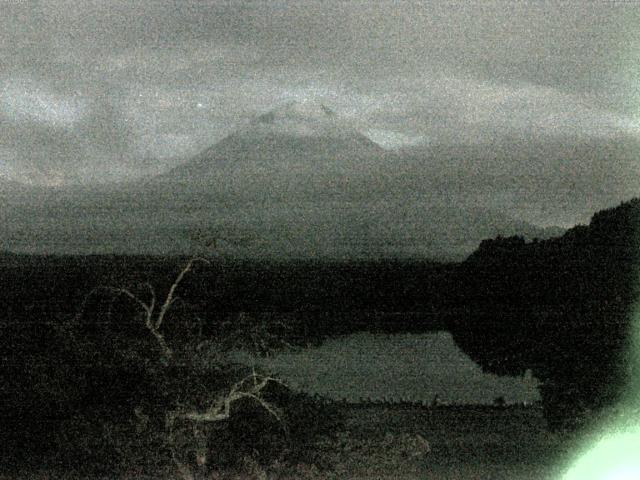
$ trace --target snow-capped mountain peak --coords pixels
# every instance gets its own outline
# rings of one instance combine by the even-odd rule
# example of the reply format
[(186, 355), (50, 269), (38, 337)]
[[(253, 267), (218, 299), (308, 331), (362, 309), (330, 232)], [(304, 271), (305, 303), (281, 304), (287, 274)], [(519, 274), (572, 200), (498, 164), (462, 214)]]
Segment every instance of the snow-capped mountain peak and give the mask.
[(228, 182), (230, 178), (251, 177), (257, 173), (273, 175), (281, 183), (295, 171), (295, 179), (313, 177), (325, 179), (337, 175), (341, 178), (355, 175), (363, 169), (363, 165), (368, 165), (367, 171), (372, 170), (375, 162), (381, 165), (385, 163), (385, 150), (366, 136), (326, 105), (315, 101), (292, 101), (276, 107), (255, 117), (229, 135), (195, 157), (165, 174), (156, 178), (161, 181), (165, 180), (199, 184), (221, 181)]
[(321, 121), (336, 115), (332, 109), (320, 102), (309, 100), (299, 101), (293, 100), (273, 109), (268, 112), (257, 117), (256, 123), (266, 123), (270, 124), (285, 119), (296, 119), (305, 120), (316, 119)]
[(281, 135), (300, 137), (343, 137), (357, 134), (357, 131), (328, 106), (320, 102), (311, 100), (303, 101), (290, 101), (256, 117), (248, 123), (245, 127), (240, 129), (237, 133), (243, 136), (260, 137), (264, 136)]

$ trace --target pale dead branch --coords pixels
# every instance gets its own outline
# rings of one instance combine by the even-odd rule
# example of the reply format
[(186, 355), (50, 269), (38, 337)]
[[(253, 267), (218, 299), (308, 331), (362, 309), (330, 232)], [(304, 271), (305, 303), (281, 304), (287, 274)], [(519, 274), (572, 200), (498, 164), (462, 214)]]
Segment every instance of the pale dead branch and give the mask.
[[(267, 385), (271, 382), (283, 384), (282, 381), (274, 377), (258, 375), (254, 372), (232, 385), (226, 395), (217, 397), (209, 408), (205, 412), (191, 411), (176, 411), (172, 412), (173, 418), (189, 420), (199, 422), (216, 422), (226, 420), (230, 418), (232, 404), (244, 398), (249, 398), (254, 400), (259, 403), (262, 407), (278, 421), (282, 421), (282, 416), (278, 411), (278, 409), (262, 398), (262, 392)], [(249, 387), (246, 385), (251, 381)]]
[(157, 305), (156, 292), (153, 286), (147, 282), (144, 284), (150, 292), (150, 300), (146, 302), (127, 288), (107, 286), (99, 286), (92, 289), (84, 299), (81, 305), (80, 315), (84, 312), (87, 302), (91, 296), (102, 290), (109, 292), (116, 296), (123, 295), (130, 299), (144, 311), (144, 323), (146, 327), (156, 340), (162, 351), (163, 356), (168, 360), (173, 359), (174, 353), (167, 343), (165, 338), (160, 329), (167, 314), (170, 308), (177, 299), (176, 291), (186, 275), (192, 270), (193, 266), (196, 262), (202, 262), (208, 265), (210, 263), (207, 259), (199, 257), (193, 257), (187, 263), (183, 269), (181, 270), (172, 284), (157, 314), (156, 315)]
[[(171, 445), (172, 456), (181, 475), (185, 479), (193, 478), (191, 471), (177, 459), (174, 450), (174, 435), (173, 428), (176, 420), (185, 420), (194, 423), (194, 429), (200, 424), (209, 424), (228, 420), (231, 416), (231, 409), (233, 404), (238, 401), (247, 398), (255, 401), (279, 422), (283, 423), (283, 416), (276, 407), (263, 398), (262, 393), (266, 386), (272, 382), (283, 384), (283, 382), (275, 377), (258, 375), (254, 369), (251, 373), (232, 385), (226, 393), (217, 397), (206, 411), (188, 410), (183, 407), (178, 410), (170, 411), (167, 415), (165, 423)], [(204, 452), (200, 458), (201, 466), (206, 465), (206, 455)]]
[(176, 299), (175, 292), (187, 273), (190, 272), (195, 262), (202, 262), (208, 265), (211, 263), (208, 260), (201, 257), (192, 257), (176, 278), (174, 282), (171, 286), (163, 304), (157, 317), (154, 326), (156, 330), (160, 328), (167, 312)]

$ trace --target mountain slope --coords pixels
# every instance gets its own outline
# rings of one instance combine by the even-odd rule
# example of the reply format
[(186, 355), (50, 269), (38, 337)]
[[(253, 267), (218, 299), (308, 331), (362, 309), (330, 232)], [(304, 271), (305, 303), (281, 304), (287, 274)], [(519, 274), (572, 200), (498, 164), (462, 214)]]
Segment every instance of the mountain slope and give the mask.
[(156, 181), (201, 184), (223, 182), (232, 177), (242, 177), (278, 175), (283, 176), (304, 174), (313, 176), (348, 175), (356, 173), (362, 162), (381, 161), (385, 156), (384, 150), (352, 127), (324, 105), (311, 102), (291, 102), (257, 117), (205, 151), (167, 173), (156, 178)]
[(452, 189), (454, 181), (461, 189), (473, 190), (477, 196), (488, 198), (489, 205), (508, 205), (509, 210), (535, 223), (567, 225), (578, 222), (586, 223), (593, 212), (637, 195), (640, 182), (640, 163), (638, 159), (640, 140), (637, 136), (620, 135), (608, 139), (571, 136), (545, 136), (526, 139), (511, 137), (487, 139), (487, 143), (471, 145), (433, 145), (404, 149), (401, 154), (406, 164), (411, 165), (409, 178), (431, 179), (433, 183), (447, 183)]

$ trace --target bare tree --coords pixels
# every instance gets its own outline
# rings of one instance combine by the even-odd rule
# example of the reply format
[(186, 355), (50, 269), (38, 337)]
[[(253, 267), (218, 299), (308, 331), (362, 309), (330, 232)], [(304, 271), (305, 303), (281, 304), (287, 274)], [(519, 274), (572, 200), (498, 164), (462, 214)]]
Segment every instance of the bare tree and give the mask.
[(180, 461), (176, 452), (175, 425), (177, 421), (185, 421), (190, 423), (194, 441), (196, 445), (196, 464), (201, 469), (205, 469), (208, 463), (207, 435), (203, 434), (205, 425), (210, 425), (228, 420), (231, 416), (233, 404), (244, 399), (249, 399), (254, 401), (279, 422), (283, 425), (286, 433), (286, 429), (283, 419), (283, 415), (278, 408), (263, 397), (263, 391), (271, 383), (283, 383), (278, 379), (272, 376), (258, 375), (254, 368), (253, 372), (232, 385), (228, 390), (221, 392), (211, 400), (209, 407), (201, 411), (196, 409), (184, 408), (178, 408), (167, 413), (165, 423), (169, 444), (172, 454), (172, 458), (184, 480), (193, 480), (193, 474), (187, 465)]
[(160, 349), (165, 360), (170, 361), (174, 360), (174, 352), (167, 342), (161, 328), (170, 309), (179, 298), (176, 294), (178, 288), (187, 274), (193, 269), (195, 263), (200, 262), (210, 264), (209, 260), (201, 257), (192, 257), (178, 274), (170, 287), (168, 292), (162, 303), (157, 302), (157, 297), (155, 289), (148, 281), (144, 284), (148, 290), (150, 298), (147, 302), (140, 296), (133, 293), (130, 289), (121, 287), (106, 286), (102, 285), (95, 288), (85, 297), (79, 315), (83, 313), (87, 302), (90, 297), (100, 291), (106, 291), (116, 296), (122, 295), (132, 300), (142, 311), (145, 325), (147, 329), (155, 339)]
[[(208, 462), (206, 443), (207, 437), (204, 433), (204, 425), (219, 423), (230, 418), (233, 404), (244, 399), (254, 401), (279, 422), (283, 420), (282, 414), (277, 407), (266, 400), (263, 395), (265, 389), (270, 383), (283, 383), (273, 376), (257, 374), (254, 367), (251, 373), (222, 391), (207, 392), (211, 397), (206, 408), (200, 409), (193, 405), (181, 406), (165, 413), (165, 428), (166, 442), (171, 451), (172, 458), (181, 477), (185, 480), (191, 480), (195, 477), (189, 466), (179, 459), (174, 427), (177, 421), (189, 422), (191, 424), (192, 440), (196, 445), (198, 467), (205, 468)], [(192, 257), (185, 265), (175, 278), (162, 302), (158, 301), (155, 288), (149, 283), (144, 284), (149, 292), (147, 301), (127, 288), (107, 286), (96, 287), (86, 296), (82, 306), (83, 311), (89, 297), (102, 289), (114, 295), (114, 299), (124, 295), (140, 308), (145, 326), (160, 348), (164, 366), (175, 362), (175, 351), (168, 343), (162, 330), (170, 310), (178, 299), (177, 291), (181, 283), (198, 261), (210, 265), (209, 260), (201, 257)], [(137, 418), (149, 418), (139, 407), (135, 412)], [(256, 342), (250, 332), (246, 332), (251, 336), (250, 341)], [(180, 399), (176, 399), (176, 404), (180, 405)]]

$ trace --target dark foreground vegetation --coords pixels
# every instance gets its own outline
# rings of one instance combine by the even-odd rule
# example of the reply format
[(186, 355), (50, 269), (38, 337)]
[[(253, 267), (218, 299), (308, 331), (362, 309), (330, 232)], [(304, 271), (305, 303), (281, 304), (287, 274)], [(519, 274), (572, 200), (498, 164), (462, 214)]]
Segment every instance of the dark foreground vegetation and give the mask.
[(477, 251), (461, 264), (457, 273), (464, 288), (456, 291), (460, 296), (456, 303), (467, 306), (470, 315), (455, 317), (448, 327), (461, 348), (486, 370), (498, 374), (519, 374), (529, 367), (541, 382), (541, 393), (548, 422), (552, 428), (572, 428), (619, 400), (624, 389), (634, 373), (630, 349), (635, 341), (633, 318), (640, 280), (638, 266), (640, 242), (640, 200), (632, 200), (617, 207), (596, 213), (588, 226), (576, 226), (559, 238), (529, 243), (517, 237), (496, 239), (483, 242)]
[[(596, 214), (589, 226), (575, 227), (558, 239), (528, 242), (518, 237), (487, 240), (465, 262), (453, 264), (395, 261), (349, 262), (236, 262), (213, 258), (193, 266), (177, 288), (166, 319), (158, 331), (171, 350), (170, 356), (145, 322), (145, 308), (166, 298), (188, 259), (120, 256), (63, 257), (0, 255), (0, 336), (2, 343), (0, 405), (3, 470), (20, 469), (27, 465), (44, 465), (52, 469), (109, 470), (124, 460), (150, 469), (171, 465), (186, 479), (202, 461), (201, 450), (216, 452), (206, 461), (206, 469), (240, 468), (250, 463), (320, 464), (314, 442), (336, 435), (344, 427), (344, 417), (333, 406), (288, 389), (277, 380), (226, 361), (225, 352), (235, 347), (248, 348), (260, 354), (319, 343), (329, 336), (365, 330), (391, 332), (450, 330), (459, 346), (486, 370), (499, 374), (521, 374), (529, 367), (540, 380), (545, 419), (551, 430), (574, 428), (618, 399), (630, 372), (626, 349), (630, 341), (630, 319), (637, 286), (634, 267), (640, 202), (635, 200)], [(227, 419), (199, 424), (184, 412), (203, 412), (245, 380), (238, 389), (247, 395), (234, 401)]]

